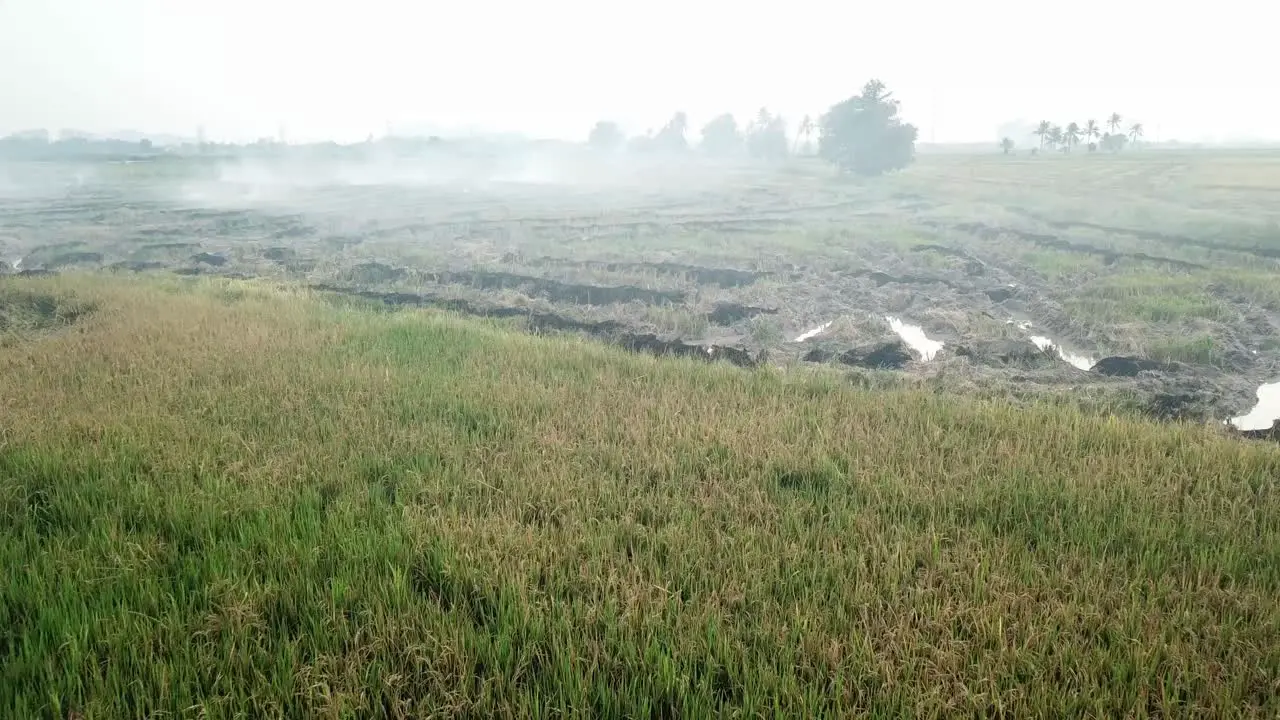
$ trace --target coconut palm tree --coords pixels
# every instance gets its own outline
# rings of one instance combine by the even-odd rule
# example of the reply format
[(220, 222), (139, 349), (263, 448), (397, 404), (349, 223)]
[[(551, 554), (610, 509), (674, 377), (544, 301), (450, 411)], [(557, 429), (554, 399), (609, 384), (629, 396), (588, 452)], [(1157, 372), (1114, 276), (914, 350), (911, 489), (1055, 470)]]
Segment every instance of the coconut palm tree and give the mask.
[(1071, 121), (1063, 133), (1063, 140), (1066, 145), (1066, 149), (1069, 153), (1074, 146), (1079, 143), (1081, 134), (1081, 127), (1076, 123)]
[(1136, 143), (1143, 135), (1143, 125), (1140, 123), (1134, 123), (1130, 128), (1128, 134), (1131, 142)]
[(1122, 120), (1121, 114), (1112, 112), (1107, 122), (1108, 127), (1111, 132), (1115, 134), (1121, 126)]
[(801, 138), (803, 138), (805, 147), (809, 147), (809, 140), (816, 127), (812, 118), (806, 114), (798, 125), (795, 146), (793, 149), (793, 154), (798, 154)]
[(1011, 137), (1005, 137), (1000, 141), (1000, 146), (1004, 154), (1007, 155), (1011, 154), (1015, 146), (1015, 143)]
[(1048, 139), (1048, 144), (1050, 148), (1055, 148), (1063, 142), (1064, 136), (1063, 130), (1059, 125), (1054, 125), (1050, 127), (1047, 137)]
[(1046, 120), (1042, 120), (1033, 134), (1037, 135), (1040, 140), (1040, 147), (1043, 148), (1052, 130), (1052, 126), (1050, 122)]
[(1100, 129), (1096, 120), (1090, 119), (1087, 122), (1083, 132), (1084, 136), (1089, 140), (1091, 148), (1094, 148), (1093, 141), (1101, 135)]
[(892, 97), (892, 92), (886, 92), (886, 85), (881, 81), (877, 79), (872, 79), (865, 84), (862, 91), (861, 98), (865, 103), (872, 104), (888, 100)]

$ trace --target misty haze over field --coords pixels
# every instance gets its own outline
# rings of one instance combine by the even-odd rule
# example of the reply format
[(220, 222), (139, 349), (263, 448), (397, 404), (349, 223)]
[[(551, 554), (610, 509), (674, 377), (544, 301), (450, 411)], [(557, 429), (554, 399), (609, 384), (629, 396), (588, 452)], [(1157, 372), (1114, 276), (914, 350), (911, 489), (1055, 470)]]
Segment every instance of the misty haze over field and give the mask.
[(530, 5), (483, 0), (465, 4), (426, 4), (383, 0), (327, 5), (292, 0), (173, 3), (167, 0), (6, 0), (0, 4), (0, 135), (35, 127), (74, 128), (103, 133), (127, 129), (192, 137), (202, 125), (209, 139), (243, 141), (285, 133), (290, 141), (356, 141), (388, 132), (450, 135), (468, 130), (517, 131), (535, 136), (581, 139), (597, 118), (614, 119), (632, 136), (657, 127), (675, 110), (686, 111), (695, 130), (722, 111), (745, 117), (764, 104), (793, 122), (804, 114), (817, 115), (872, 76), (888, 83), (924, 142), (990, 142), (1002, 124), (1019, 119), (1102, 117), (1113, 110), (1146, 120), (1150, 139), (1217, 140), (1280, 137), (1280, 119), (1266, 56), (1277, 11), (1269, 6), (1228, 0), (1205, 12), (1174, 12), (1154, 1), (1115, 3), (1070, 12), (1003, 0), (973, 3), (859, 7), (819, 1), (749, 6), (729, 2), (600, 4), (577, 0), (558, 0)]

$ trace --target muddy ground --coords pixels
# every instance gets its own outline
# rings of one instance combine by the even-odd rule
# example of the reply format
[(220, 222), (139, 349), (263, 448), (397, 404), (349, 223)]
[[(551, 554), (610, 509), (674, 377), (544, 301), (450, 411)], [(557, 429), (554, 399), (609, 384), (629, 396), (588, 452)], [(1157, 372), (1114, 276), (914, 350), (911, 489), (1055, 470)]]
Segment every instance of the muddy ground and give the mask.
[[(1250, 410), (1259, 384), (1280, 379), (1280, 234), (1264, 188), (1280, 189), (1280, 161), (1250, 160), (1251, 188), (1224, 195), (1214, 174), (1230, 174), (1238, 157), (1154, 155), (1010, 161), (1004, 158), (922, 158), (909, 172), (872, 182), (838, 178), (817, 162), (797, 162), (785, 168), (707, 168), (651, 176), (632, 170), (607, 182), (501, 182), (474, 178), (447, 184), (397, 180), (302, 183), (267, 164), (234, 174), (205, 162), (182, 168), (11, 166), (0, 202), (0, 274), (90, 270), (277, 278), (396, 305), (437, 306), (460, 312), (520, 318), (531, 330), (582, 332), (637, 350), (728, 361), (746, 367), (767, 363), (803, 370), (816, 364), (896, 371), (902, 378), (965, 392), (1126, 397), (1153, 416), (1218, 421)], [(928, 362), (890, 328), (889, 317), (920, 328), (944, 347)], [(801, 342), (794, 339), (820, 326), (826, 329)], [(1182, 183), (1154, 183), (1164, 172)]]

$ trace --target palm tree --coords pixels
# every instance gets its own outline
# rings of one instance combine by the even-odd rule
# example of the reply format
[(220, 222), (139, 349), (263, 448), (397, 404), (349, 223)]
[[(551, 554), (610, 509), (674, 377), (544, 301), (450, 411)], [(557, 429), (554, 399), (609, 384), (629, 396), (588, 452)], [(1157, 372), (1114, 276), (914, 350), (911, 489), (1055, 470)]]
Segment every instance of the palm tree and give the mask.
[(1129, 137), (1131, 142), (1136, 144), (1138, 139), (1143, 136), (1143, 125), (1140, 123), (1134, 123), (1129, 130)]
[(1070, 122), (1063, 134), (1063, 139), (1066, 144), (1066, 149), (1069, 153), (1073, 147), (1079, 143), (1081, 132), (1079, 125), (1074, 122)]
[(1049, 147), (1054, 148), (1063, 142), (1064, 134), (1063, 130), (1060, 126), (1054, 125), (1050, 127), (1048, 134), (1048, 143)]
[(1108, 127), (1111, 132), (1114, 133), (1121, 127), (1122, 119), (1121, 114), (1112, 112), (1107, 122)]
[(891, 99), (892, 92), (886, 92), (886, 85), (881, 81), (877, 79), (872, 79), (864, 85), (861, 96), (864, 102), (871, 103), (877, 103)]
[(1051, 133), (1052, 127), (1050, 122), (1046, 120), (1041, 120), (1034, 134), (1040, 138), (1040, 148), (1044, 147), (1047, 139)]
[(1085, 136), (1089, 139), (1091, 148), (1095, 147), (1093, 144), (1093, 140), (1100, 136), (1101, 133), (1098, 125), (1096, 121), (1090, 118), (1087, 122), (1083, 132)]
[(1011, 154), (1015, 146), (1015, 142), (1009, 137), (1005, 137), (1000, 141), (1000, 146), (1004, 154), (1007, 155)]
[(809, 138), (816, 128), (814, 122), (810, 116), (806, 114), (798, 125), (795, 146), (793, 149), (793, 154), (797, 154), (802, 137), (806, 148), (809, 146)]

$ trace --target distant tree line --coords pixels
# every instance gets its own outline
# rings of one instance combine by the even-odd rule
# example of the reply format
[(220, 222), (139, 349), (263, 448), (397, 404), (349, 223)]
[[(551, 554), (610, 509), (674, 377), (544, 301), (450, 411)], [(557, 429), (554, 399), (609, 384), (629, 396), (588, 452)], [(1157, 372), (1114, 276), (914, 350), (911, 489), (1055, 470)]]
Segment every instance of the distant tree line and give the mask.
[(617, 123), (601, 120), (593, 127), (588, 136), (588, 145), (602, 152), (681, 153), (698, 152), (706, 156), (723, 159), (748, 158), (774, 163), (798, 153), (802, 145), (809, 150), (812, 134), (818, 134), (817, 155), (844, 171), (867, 175), (875, 175), (906, 167), (913, 159), (918, 129), (900, 119), (898, 102), (879, 80), (871, 80), (863, 87), (862, 92), (834, 105), (816, 121), (807, 115), (798, 124), (794, 145), (789, 143), (785, 119), (762, 107), (744, 128), (730, 112), (717, 116), (703, 126), (698, 147), (691, 146), (686, 137), (690, 125), (684, 112), (676, 112), (660, 130), (628, 139)]
[[(1059, 150), (1068, 154), (1083, 142), (1089, 152), (1095, 152), (1099, 149), (1114, 153), (1122, 150), (1128, 145), (1135, 145), (1145, 132), (1142, 123), (1133, 123), (1125, 130), (1122, 115), (1114, 112), (1108, 117), (1105, 132), (1096, 120), (1090, 119), (1082, 126), (1075, 122), (1070, 122), (1064, 127), (1045, 120), (1040, 122), (1033, 134), (1039, 138), (1039, 150)], [(1001, 140), (1000, 146), (1005, 154), (1012, 154), (1016, 144), (1012, 138), (1006, 137)]]
[[(676, 112), (660, 130), (628, 139), (616, 122), (600, 121), (591, 129), (588, 139), (589, 146), (599, 151), (668, 154), (700, 153), (715, 158), (745, 158), (775, 163), (799, 152), (802, 144), (806, 153), (812, 150), (811, 136), (818, 135), (817, 155), (843, 171), (864, 175), (876, 175), (906, 167), (913, 161), (918, 129), (899, 118), (899, 103), (881, 82), (873, 79), (864, 85), (861, 92), (833, 105), (817, 120), (806, 115), (798, 124), (794, 144), (789, 142), (785, 119), (762, 107), (744, 127), (729, 112), (713, 118), (703, 127), (697, 148), (688, 143), (689, 120), (685, 112)], [(495, 146), (482, 140), (445, 142), (438, 138), (386, 138), (349, 145), (330, 143), (289, 145), (266, 138), (247, 145), (201, 142), (160, 149), (147, 139), (134, 142), (76, 136), (50, 142), (48, 131), (29, 131), (0, 139), (0, 157), (12, 159), (153, 159), (163, 155), (201, 154), (207, 156), (273, 155), (304, 153), (333, 156), (363, 153), (371, 147), (405, 156), (435, 154), (444, 151), (467, 153), (495, 152)]]
[[(147, 138), (135, 141), (67, 134), (54, 141), (46, 130), (30, 130), (0, 138), (0, 158), (11, 160), (64, 161), (156, 160), (161, 158), (199, 155), (212, 158), (253, 156), (258, 157), (275, 156), (287, 153), (315, 156), (355, 156), (371, 146), (369, 142), (349, 145), (327, 142), (287, 145), (272, 138), (261, 138), (252, 143), (212, 142), (186, 142), (160, 147)], [(383, 140), (378, 143), (403, 155), (419, 152), (440, 142), (439, 138), (396, 138)]]
[(51, 141), (47, 131), (38, 130), (18, 133), (0, 139), (0, 157), (13, 160), (35, 160), (129, 158), (152, 154), (155, 150), (151, 141), (147, 138), (136, 142), (113, 139), (104, 139), (70, 136)]

